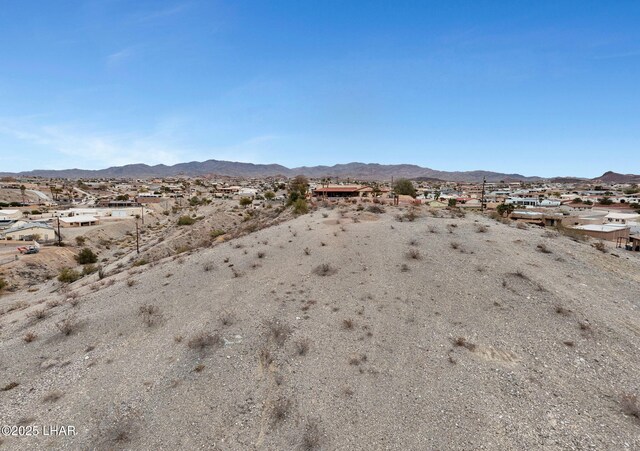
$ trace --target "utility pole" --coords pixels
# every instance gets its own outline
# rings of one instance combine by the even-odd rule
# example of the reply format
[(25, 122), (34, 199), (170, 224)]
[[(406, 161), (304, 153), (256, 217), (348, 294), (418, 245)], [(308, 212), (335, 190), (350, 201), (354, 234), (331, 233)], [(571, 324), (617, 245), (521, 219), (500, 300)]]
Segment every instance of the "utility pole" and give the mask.
[(141, 213), (142, 223), (144, 226), (144, 205), (142, 205), (141, 208)]
[(58, 246), (60, 247), (62, 245), (61, 242), (60, 223), (60, 218), (58, 213), (57, 220), (57, 224), (58, 242)]
[(481, 198), (481, 210), (483, 213), (486, 208), (485, 195), (485, 191), (486, 177), (483, 177), (482, 191)]
[(136, 250), (138, 255), (140, 253), (139, 246), (139, 230), (138, 219), (136, 216)]

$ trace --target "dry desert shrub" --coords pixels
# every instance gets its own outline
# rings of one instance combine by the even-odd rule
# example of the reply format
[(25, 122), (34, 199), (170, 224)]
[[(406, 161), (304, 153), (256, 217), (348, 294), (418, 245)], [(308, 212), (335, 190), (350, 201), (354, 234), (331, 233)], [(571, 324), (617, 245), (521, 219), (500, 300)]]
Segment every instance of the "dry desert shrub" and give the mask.
[(640, 404), (637, 395), (633, 393), (624, 393), (620, 399), (620, 403), (623, 413), (627, 415), (632, 416), (640, 420)]
[(272, 319), (264, 323), (267, 329), (267, 339), (281, 348), (291, 333), (291, 328), (286, 324), (282, 323), (276, 319)]
[(352, 330), (354, 327), (354, 323), (353, 319), (349, 318), (342, 320), (342, 328), (346, 330)]
[(208, 332), (205, 331), (195, 334), (187, 343), (187, 346), (191, 349), (203, 352), (210, 348), (216, 348), (220, 347), (224, 344), (223, 340), (220, 335), (216, 333), (212, 334)]
[(459, 249), (460, 245), (460, 243), (456, 242), (451, 242), (450, 244), (451, 248), (455, 250)]
[(70, 315), (55, 324), (57, 328), (63, 336), (68, 336), (75, 332), (79, 328), (79, 324), (75, 316), (76, 315)]
[(296, 351), (299, 356), (303, 356), (307, 354), (309, 350), (311, 341), (307, 338), (303, 338), (298, 340), (297, 340), (295, 344)]
[(569, 315), (571, 312), (572, 311), (559, 305), (555, 307), (555, 311), (557, 314), (564, 315)]
[(305, 255), (310, 255), (311, 251), (310, 248), (306, 247), (305, 247), (303, 251), (304, 251)]
[(313, 451), (318, 450), (322, 448), (322, 434), (320, 428), (318, 424), (315, 420), (307, 419), (303, 432), (301, 439), (300, 448), (301, 451)]
[(272, 426), (275, 426), (285, 420), (290, 413), (292, 405), (292, 402), (287, 398), (282, 396), (273, 401), (269, 413), (271, 420)]
[(149, 327), (151, 327), (161, 322), (163, 318), (163, 315), (159, 307), (151, 304), (145, 304), (139, 307), (138, 315), (142, 317), (143, 322)]
[(314, 274), (321, 276), (327, 276), (335, 274), (337, 270), (327, 263), (323, 263), (316, 267), (313, 271)]
[(229, 326), (233, 325), (235, 321), (235, 317), (232, 313), (225, 311), (223, 312), (222, 312), (219, 319), (220, 323), (224, 326)]
[(428, 229), (429, 233), (436, 234), (438, 233), (438, 229), (435, 227), (431, 225), (427, 227), (429, 228)]
[(34, 341), (37, 337), (37, 335), (33, 332), (28, 332), (24, 335), (23, 339), (26, 343), (30, 343)]
[(457, 338), (453, 340), (454, 345), (460, 347), (464, 347), (469, 350), (472, 351), (476, 348), (476, 345), (467, 341), (467, 339), (463, 337), (457, 337)]
[(261, 367), (264, 368), (268, 368), (271, 363), (272, 363), (274, 359), (272, 353), (271, 355), (271, 351), (266, 347), (262, 347), (258, 354), (258, 355)]
[(48, 314), (46, 309), (42, 308), (31, 311), (26, 316), (35, 320), (41, 320), (45, 318), (46, 318), (47, 314)]
[(488, 227), (486, 225), (482, 224), (477, 224), (476, 227), (476, 232), (479, 233), (485, 233), (488, 231)]
[(603, 241), (600, 241), (593, 244), (593, 246), (594, 248), (603, 253), (605, 253), (607, 252), (606, 247)]
[(418, 249), (410, 249), (407, 254), (407, 258), (416, 260), (420, 260), (422, 257)]
[(538, 244), (537, 247), (536, 247), (539, 252), (547, 254), (549, 254), (553, 252), (547, 248), (545, 244)]
[(526, 223), (521, 222), (517, 222), (516, 224), (516, 228), (523, 230), (524, 230), (528, 229), (528, 225), (527, 227)]

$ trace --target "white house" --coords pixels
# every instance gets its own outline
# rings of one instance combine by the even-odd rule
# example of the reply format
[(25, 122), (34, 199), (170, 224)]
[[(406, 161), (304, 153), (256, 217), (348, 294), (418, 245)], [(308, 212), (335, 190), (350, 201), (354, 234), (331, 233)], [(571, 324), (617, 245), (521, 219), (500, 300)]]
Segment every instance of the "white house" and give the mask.
[(16, 210), (12, 209), (11, 210), (7, 209), (4, 209), (0, 210), (0, 220), (20, 219), (24, 216), (23, 215), (22, 211), (15, 209)]
[(55, 239), (55, 232), (54, 228), (47, 224), (39, 222), (31, 222), (16, 226), (11, 228), (0, 233), (0, 237), (4, 239), (19, 240), (29, 240), (36, 239), (46, 241)]

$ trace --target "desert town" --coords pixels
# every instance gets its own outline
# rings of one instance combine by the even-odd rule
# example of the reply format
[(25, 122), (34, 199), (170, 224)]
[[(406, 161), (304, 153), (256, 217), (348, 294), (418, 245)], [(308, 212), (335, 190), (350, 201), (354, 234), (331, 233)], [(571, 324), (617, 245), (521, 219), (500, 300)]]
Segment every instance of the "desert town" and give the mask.
[(257, 179), (212, 176), (125, 180), (4, 178), (0, 187), (0, 344), (7, 359), (0, 360), (0, 416), (28, 429), (52, 424), (66, 433), (53, 436), (0, 438), (0, 446), (16, 449), (51, 448), (62, 449), (340, 449), (473, 449), (481, 445), (491, 449), (634, 449), (640, 446), (636, 422), (640, 416), (635, 385), (640, 362), (636, 348), (640, 251), (638, 187), (635, 183), (464, 183), (397, 179), (380, 182), (276, 177)]
[[(166, 234), (184, 216), (197, 220), (207, 218), (221, 221), (218, 232), (237, 227), (238, 218), (245, 220), (256, 212), (285, 207), (288, 197), (289, 179), (273, 177), (262, 179), (249, 179), (211, 176), (200, 178), (183, 177), (148, 180), (78, 180), (4, 177), (0, 185), (0, 275), (31, 260), (38, 260), (48, 267), (55, 267), (54, 261), (70, 263), (68, 247), (81, 249), (86, 242), (105, 249), (105, 262), (145, 245), (154, 233)], [(321, 202), (357, 204), (364, 208), (367, 204), (418, 206), (431, 209), (453, 209), (490, 213), (517, 224), (550, 227), (597, 240), (607, 249), (640, 250), (640, 188), (634, 183), (487, 183), (429, 182), (412, 181), (407, 193), (395, 193), (393, 181), (379, 182), (338, 181), (325, 178), (318, 180), (311, 179), (304, 196), (313, 206)], [(5, 286), (29, 284), (25, 281), (14, 282), (5, 278)], [(37, 253), (43, 249), (46, 257), (21, 257)], [(111, 250), (107, 243), (119, 243)], [(46, 278), (56, 274), (47, 273)]]

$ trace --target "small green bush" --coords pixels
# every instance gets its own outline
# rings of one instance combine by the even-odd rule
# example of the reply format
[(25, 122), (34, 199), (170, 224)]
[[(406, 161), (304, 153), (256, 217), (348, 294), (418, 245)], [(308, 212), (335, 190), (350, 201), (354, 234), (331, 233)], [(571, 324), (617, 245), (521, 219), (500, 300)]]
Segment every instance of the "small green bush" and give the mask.
[(223, 230), (219, 229), (215, 229), (210, 232), (210, 236), (213, 238), (216, 238), (227, 233)]
[(92, 264), (86, 264), (88, 265), (84, 265), (82, 273), (84, 275), (88, 275), (98, 271), (98, 267), (96, 265)]
[(70, 268), (63, 268), (60, 272), (58, 276), (58, 280), (63, 283), (71, 283), (81, 278), (81, 274), (78, 272)]
[(8, 286), (8, 284), (5, 279), (0, 278), (0, 291), (1, 291)]
[(294, 214), (299, 215), (308, 213), (309, 210), (308, 205), (305, 199), (303, 198), (299, 198), (293, 202), (293, 210)]
[(76, 261), (80, 264), (92, 264), (97, 262), (98, 258), (97, 256), (91, 249), (87, 248), (83, 248), (77, 256), (75, 256)]
[(177, 223), (179, 225), (177, 226), (193, 225), (196, 221), (196, 219), (186, 215), (184, 216), (180, 216)]

